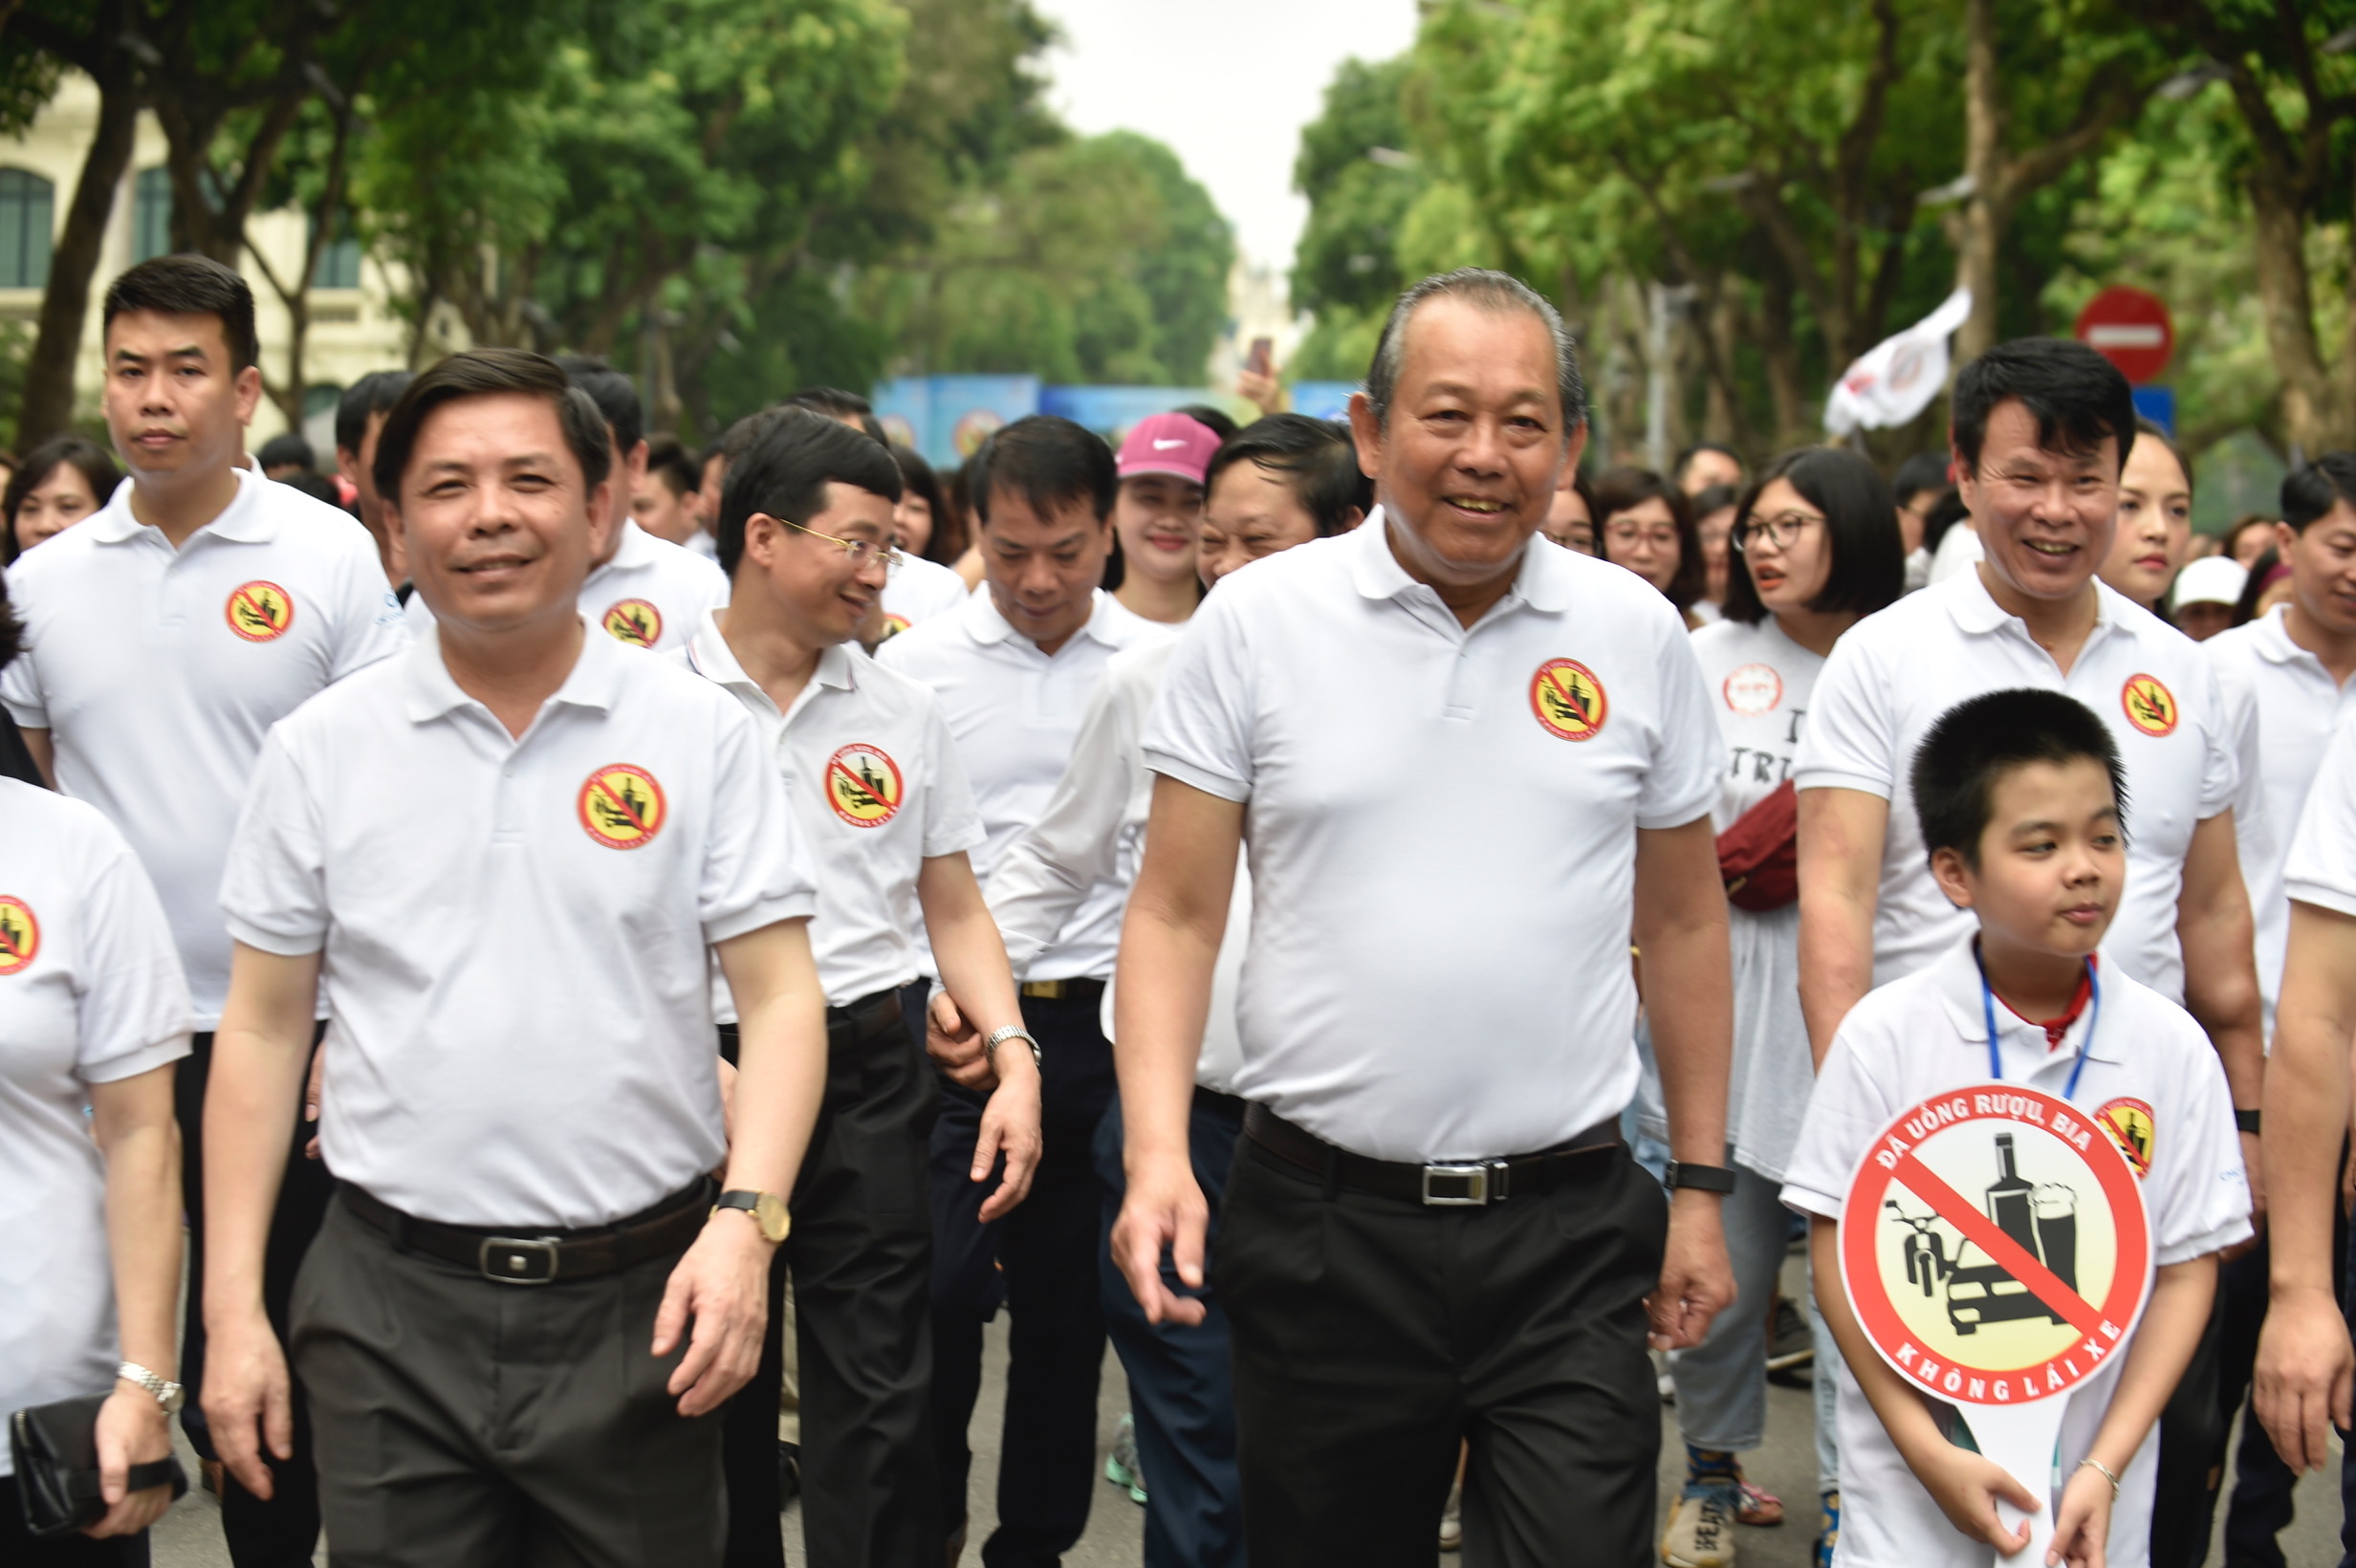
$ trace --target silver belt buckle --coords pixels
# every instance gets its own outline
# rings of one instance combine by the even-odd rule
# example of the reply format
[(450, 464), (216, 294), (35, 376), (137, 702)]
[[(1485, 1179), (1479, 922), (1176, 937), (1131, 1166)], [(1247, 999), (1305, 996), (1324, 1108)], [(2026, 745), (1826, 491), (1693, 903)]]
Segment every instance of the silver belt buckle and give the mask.
[(1456, 1207), (1484, 1207), (1489, 1203), (1490, 1166), (1480, 1163), (1426, 1165), (1422, 1169), (1422, 1203), (1427, 1206)]
[(524, 1286), (548, 1284), (556, 1278), (559, 1265), (559, 1242), (553, 1237), (524, 1238), (492, 1236), (482, 1239), (478, 1252), (478, 1268), (486, 1279), (504, 1284)]

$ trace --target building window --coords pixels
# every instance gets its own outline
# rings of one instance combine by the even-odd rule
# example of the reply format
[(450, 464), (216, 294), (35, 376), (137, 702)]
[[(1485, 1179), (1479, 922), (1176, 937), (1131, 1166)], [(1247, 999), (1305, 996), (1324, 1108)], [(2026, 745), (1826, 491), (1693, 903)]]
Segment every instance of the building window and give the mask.
[(48, 280), (53, 243), (54, 187), (51, 181), (19, 168), (0, 168), (0, 288), (44, 289)]
[(140, 170), (136, 179), (134, 211), (133, 262), (142, 262), (171, 250), (170, 229), (172, 195), (169, 173), (164, 166), (157, 166)]
[[(314, 289), (355, 289), (359, 287), (361, 251), (360, 241), (354, 233), (351, 214), (347, 211), (337, 214), (334, 237), (322, 248), (310, 286)], [(312, 232), (316, 235), (316, 216)]]

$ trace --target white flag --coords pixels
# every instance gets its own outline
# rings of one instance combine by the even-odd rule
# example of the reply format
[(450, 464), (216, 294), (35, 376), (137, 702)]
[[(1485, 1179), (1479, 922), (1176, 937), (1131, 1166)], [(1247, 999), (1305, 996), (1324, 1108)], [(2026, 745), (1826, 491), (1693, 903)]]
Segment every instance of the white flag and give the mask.
[(1857, 359), (1831, 390), (1824, 408), (1824, 425), (1833, 435), (1845, 435), (1858, 427), (1886, 427), (1906, 424), (1927, 407), (1944, 385), (1950, 362), (1949, 338), (1970, 316), (1972, 297), (1969, 288), (1959, 288), (1928, 317), (1884, 340)]

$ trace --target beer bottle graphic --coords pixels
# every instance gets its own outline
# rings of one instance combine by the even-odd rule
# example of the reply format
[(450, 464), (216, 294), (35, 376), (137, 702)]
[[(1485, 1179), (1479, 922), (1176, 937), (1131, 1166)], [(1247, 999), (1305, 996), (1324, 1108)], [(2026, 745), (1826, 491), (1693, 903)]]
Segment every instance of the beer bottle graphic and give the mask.
[(1987, 1188), (1984, 1205), (1991, 1220), (2033, 1256), (2040, 1253), (2035, 1228), (2032, 1184), (2018, 1175), (2014, 1135), (2000, 1132), (1994, 1137), (1999, 1168), (1999, 1178)]

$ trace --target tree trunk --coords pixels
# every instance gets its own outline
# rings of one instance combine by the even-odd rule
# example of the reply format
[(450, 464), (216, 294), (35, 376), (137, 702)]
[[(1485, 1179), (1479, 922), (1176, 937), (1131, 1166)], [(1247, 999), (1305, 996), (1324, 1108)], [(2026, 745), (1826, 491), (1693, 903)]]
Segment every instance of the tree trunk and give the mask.
[(2311, 456), (2343, 444), (2338, 404), (2314, 326), (2312, 288), (2304, 254), (2304, 221), (2296, 204), (2262, 168), (2249, 184), (2253, 213), (2256, 281), (2269, 351), (2280, 381), (2286, 435)]
[(2003, 116), (1999, 95), (1995, 0), (1967, 0), (1966, 123), (1965, 171), (1973, 185), (1961, 208), (1958, 243), (1958, 283), (1972, 291), (1972, 312), (1957, 335), (1956, 362), (1968, 362), (1997, 341), (1998, 256), (2010, 195), (2005, 189), (2002, 145)]
[(75, 371), (88, 310), (90, 292), (116, 195), (133, 155), (139, 98), (131, 63), (124, 60), (120, 74), (99, 81), (100, 108), (95, 136), (84, 161), (63, 230), (54, 250), (34, 343), (27, 369), (15, 437), (20, 452), (71, 425), (75, 396)]
[(1758, 336), (1775, 428), (1775, 444), (1778, 448), (1809, 439), (1803, 430), (1801, 375), (1797, 346), (1793, 338), (1793, 290), (1787, 277), (1775, 271), (1762, 280)]

